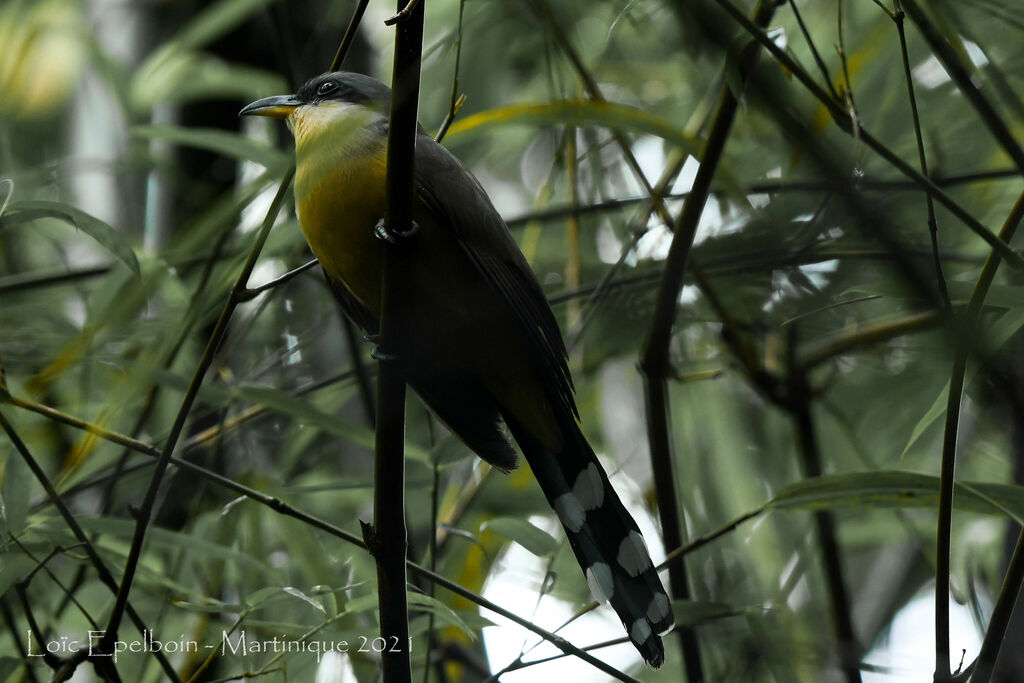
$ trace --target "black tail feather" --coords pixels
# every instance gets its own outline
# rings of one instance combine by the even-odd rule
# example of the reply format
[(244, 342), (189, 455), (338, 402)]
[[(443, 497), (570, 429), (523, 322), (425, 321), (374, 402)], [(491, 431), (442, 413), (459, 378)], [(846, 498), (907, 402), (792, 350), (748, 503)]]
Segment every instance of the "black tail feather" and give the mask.
[(610, 484), (606, 473), (574, 421), (564, 431), (569, 433), (560, 453), (550, 453), (520, 425), (506, 415), (506, 421), (551, 505), (559, 517), (575, 555), (597, 600), (609, 603), (622, 622), (631, 641), (649, 665), (659, 668), (664, 660), (664, 650), (660, 636), (672, 629), (674, 622), (669, 599), (657, 575), (639, 529)]

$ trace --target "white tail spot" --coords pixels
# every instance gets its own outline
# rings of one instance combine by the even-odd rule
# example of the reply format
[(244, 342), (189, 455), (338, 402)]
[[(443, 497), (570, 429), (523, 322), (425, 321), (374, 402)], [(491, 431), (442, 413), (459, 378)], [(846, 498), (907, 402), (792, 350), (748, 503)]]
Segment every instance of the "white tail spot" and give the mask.
[(604, 497), (604, 486), (597, 463), (591, 462), (577, 477), (572, 489), (572, 493), (578, 500), (584, 510), (589, 510), (597, 508), (602, 505)]
[(630, 531), (623, 539), (620, 545), (617, 557), (618, 564), (631, 576), (636, 576), (652, 566), (648, 550), (642, 537), (637, 531)]
[(634, 643), (641, 644), (653, 635), (652, 629), (645, 618), (639, 618), (633, 623), (629, 633), (631, 639)]
[(563, 526), (573, 533), (578, 533), (584, 524), (586, 514), (577, 497), (571, 493), (565, 493), (554, 500), (553, 507)]
[(647, 619), (653, 624), (659, 624), (668, 621), (667, 625), (663, 630), (659, 631), (658, 635), (665, 635), (673, 629), (674, 625), (674, 619), (671, 610), (671, 605), (667, 596), (662, 593), (658, 593), (653, 598), (647, 610)]
[(600, 562), (596, 562), (586, 570), (587, 583), (594, 598), (597, 602), (606, 603), (610, 600), (614, 593), (614, 586), (611, 569), (607, 564)]

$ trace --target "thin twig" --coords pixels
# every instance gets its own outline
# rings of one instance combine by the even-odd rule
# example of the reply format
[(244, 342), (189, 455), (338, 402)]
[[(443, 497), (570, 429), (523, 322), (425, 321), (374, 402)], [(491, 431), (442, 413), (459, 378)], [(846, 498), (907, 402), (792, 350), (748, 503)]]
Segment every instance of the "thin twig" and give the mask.
[(678, 547), (667, 553), (664, 560), (657, 566), (659, 570), (669, 566), (674, 561), (714, 541), (737, 528), (741, 524), (757, 517), (764, 513), (768, 508), (767, 504), (741, 515), (715, 530), (709, 533), (692, 540), (684, 546)]
[(354, 39), (363, 15), (369, 3), (369, 0), (360, 0), (354, 9), (345, 33), (330, 66), (329, 71), (337, 71), (341, 67)]
[[(685, 164), (687, 155), (680, 153), (672, 164), (668, 166), (654, 189), (655, 197), (643, 197), (644, 206), (629, 226), (630, 241), (623, 248), (615, 264), (607, 270), (584, 304), (580, 321), (568, 336), (566, 345), (570, 352), (577, 346), (590, 321), (594, 318), (600, 302), (610, 289), (616, 275), (624, 265), (630, 254), (632, 254), (640, 240), (648, 231), (648, 223), (657, 203), (664, 201), (670, 188)], [(681, 193), (682, 197), (689, 193)]]
[(841, 95), (841, 99), (846, 107), (855, 143), (855, 150), (859, 151), (860, 131), (860, 122), (853, 95), (852, 80), (849, 70), (843, 27), (843, 0), (837, 0), (837, 25), (838, 49), (844, 84)]
[(318, 259), (313, 259), (255, 288), (247, 288), (239, 294), (239, 301), (250, 301), (265, 292), (280, 286), (286, 283), (305, 272), (313, 268), (319, 264)]
[(456, 52), (453, 73), (452, 85), (449, 102), (449, 108), (447, 114), (435, 136), (435, 141), (442, 142), (450, 126), (466, 101), (466, 94), (459, 94), (459, 73), (463, 33), (463, 20), (465, 0), (459, 0), (459, 10), (456, 37)]
[(400, 5), (396, 14), (384, 21), (385, 25), (392, 26), (401, 21), (409, 19), (412, 13), (417, 7), (420, 0), (409, 0), (404, 6)]
[(11, 539), (27, 557), (36, 562), (37, 566), (21, 581), (27, 584), (38, 570), (44, 571), (65, 596), (65, 600), (74, 604), (89, 623), (95, 631), (101, 628), (91, 615), (74, 595), (55, 574), (46, 566), (51, 559), (70, 550), (81, 546), (83, 544), (77, 544), (65, 547), (59, 545), (52, 548), (45, 558), (40, 561), (17, 537), (12, 535)]
[(839, 99), (839, 95), (835, 89), (827, 67), (824, 62), (805, 24), (797, 6), (795, 0), (789, 0), (789, 5), (793, 13), (802, 34), (811, 52), (813, 59), (821, 72), (824, 80), (831, 94), (834, 98)]
[[(899, 8), (892, 16), (897, 28), (900, 42), (902, 60), (910, 105), (921, 171), (924, 176), (929, 176), (926, 154), (920, 122), (907, 46), (904, 23), (904, 12)], [(934, 201), (930, 194), (925, 194), (927, 211), (927, 223), (932, 244), (933, 256), (940, 295), (947, 309), (951, 308), (951, 303), (946, 282), (943, 273), (941, 260), (939, 252), (937, 220), (934, 208)]]

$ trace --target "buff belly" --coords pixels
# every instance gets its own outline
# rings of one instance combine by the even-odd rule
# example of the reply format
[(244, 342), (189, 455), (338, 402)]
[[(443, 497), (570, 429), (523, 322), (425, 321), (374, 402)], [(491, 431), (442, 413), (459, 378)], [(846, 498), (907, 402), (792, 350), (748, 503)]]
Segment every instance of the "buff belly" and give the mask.
[(372, 313), (379, 315), (383, 244), (374, 234), (374, 226), (385, 213), (384, 180), (384, 164), (364, 161), (349, 165), (344, 172), (324, 173), (314, 180), (299, 173), (296, 178), (296, 203), (300, 224), (311, 249), (327, 272), (342, 284)]

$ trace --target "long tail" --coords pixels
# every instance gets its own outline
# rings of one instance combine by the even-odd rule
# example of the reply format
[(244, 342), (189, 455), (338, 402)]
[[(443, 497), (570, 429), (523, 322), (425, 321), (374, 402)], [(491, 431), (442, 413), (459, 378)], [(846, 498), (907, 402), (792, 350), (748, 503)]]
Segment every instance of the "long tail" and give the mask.
[(664, 663), (664, 650), (660, 636), (670, 631), (674, 625), (670, 602), (653, 566), (648, 550), (637, 525), (610, 484), (606, 473), (573, 419), (563, 431), (569, 435), (560, 453), (550, 453), (518, 423), (506, 416), (506, 422), (528, 461), (547, 499), (557, 514), (594, 597), (600, 602), (608, 602), (619, 617), (631, 641), (649, 665), (656, 668)]

